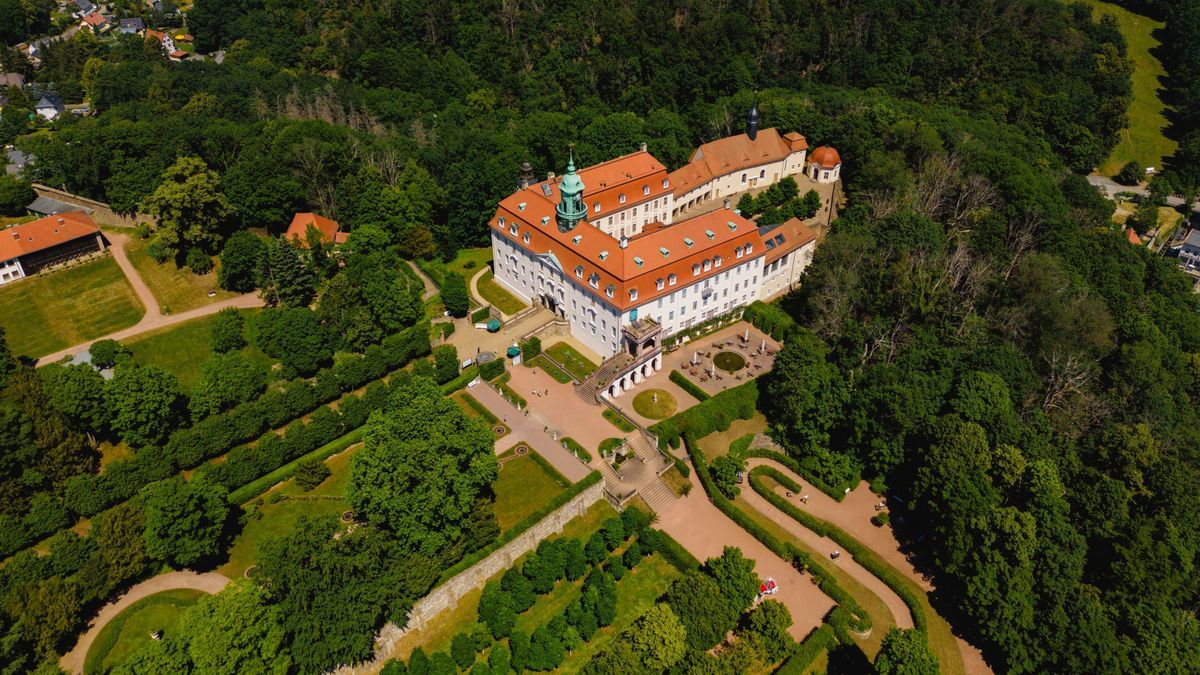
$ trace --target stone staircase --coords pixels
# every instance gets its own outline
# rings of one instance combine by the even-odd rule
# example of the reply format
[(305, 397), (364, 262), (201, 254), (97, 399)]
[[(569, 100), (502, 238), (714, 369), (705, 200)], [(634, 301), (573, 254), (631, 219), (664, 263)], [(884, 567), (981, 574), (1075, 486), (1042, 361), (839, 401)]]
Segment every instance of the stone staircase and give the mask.
[(637, 433), (632, 437), (627, 439), (626, 443), (629, 449), (640, 459), (644, 462), (653, 465), (659, 465), (666, 460), (656, 447), (654, 447), (649, 438), (643, 433)]
[(639, 494), (655, 514), (661, 514), (679, 499), (660, 477), (652, 483), (639, 490)]
[(594, 405), (599, 404), (599, 393), (609, 385), (616, 375), (624, 371), (633, 360), (631, 356), (623, 352), (615, 355), (603, 363), (600, 368), (583, 382), (575, 387), (576, 394), (587, 403)]

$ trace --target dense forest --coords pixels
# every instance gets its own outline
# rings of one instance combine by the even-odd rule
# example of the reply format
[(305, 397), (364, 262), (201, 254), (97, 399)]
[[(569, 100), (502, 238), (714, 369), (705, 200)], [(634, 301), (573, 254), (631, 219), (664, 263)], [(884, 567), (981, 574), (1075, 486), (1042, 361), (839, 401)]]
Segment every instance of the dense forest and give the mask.
[[(321, 319), (331, 341), (354, 351), (390, 350), (384, 333), (413, 323), (410, 280), (385, 275), (372, 255), (443, 256), (486, 241), (485, 223), (527, 159), (540, 174), (560, 168), (570, 142), (586, 164), (632, 151), (641, 140), (671, 168), (683, 163), (695, 144), (738, 130), (741, 113), (756, 95), (767, 123), (836, 146), (844, 158), (847, 204), (798, 290), (779, 311), (796, 324), (760, 399), (778, 435), (812, 477), (835, 487), (861, 476), (906, 501), (896, 525), (938, 585), (938, 601), (1000, 672), (1189, 672), (1200, 668), (1195, 557), (1199, 548), (1200, 306), (1179, 271), (1112, 232), (1112, 208), (1079, 175), (1105, 157), (1123, 123), (1131, 85), (1123, 40), (1111, 21), (1094, 22), (1087, 7), (1046, 0), (807, 2), (480, 2), (302, 3), (197, 0), (187, 20), (201, 51), (223, 49), (224, 60), (175, 64), (135, 37), (102, 43), (84, 33), (52, 46), (40, 70), (5, 49), (3, 66), (30, 74), (36, 86), (90, 101), (97, 115), (32, 129), (17, 102), (0, 115), (0, 137), (36, 154), (35, 178), (133, 210), (149, 207), (174, 171), (206, 176), (221, 214), (212, 231), (185, 242), (210, 252), (258, 246), (237, 232), (255, 226), (277, 234), (296, 210), (316, 210), (341, 220), (366, 256), (341, 270), (310, 270), (296, 298), (271, 288), (283, 305), (347, 306), (361, 315), (352, 325)], [(369, 630), (418, 595), (432, 569), (411, 550), (398, 562), (365, 538), (325, 551), (320, 530), (281, 540), (265, 568), (297, 591), (260, 594), (254, 602), (274, 614), (305, 604), (323, 589), (285, 559), (288, 545), (310, 554), (321, 572), (418, 570), (402, 598), (380, 598), (344, 622), (355, 631), (318, 646), (313, 623), (292, 616), (287, 640), (307, 641), (292, 665), (312, 672), (367, 654)], [(68, 562), (58, 571), (27, 556), (0, 579), (11, 599), (3, 622), (12, 652), (50, 654), (67, 632), (37, 631), (30, 619), (78, 581)], [(23, 431), (22, 453), (46, 474), (21, 497), (43, 508), (61, 496), (70, 477), (95, 468), (89, 453), (53, 453), (85, 444), (79, 429), (62, 429), (61, 413), (46, 405), (47, 427)], [(1194, 81), (1196, 50), (1179, 48), (1169, 60), (1181, 131), (1192, 129)], [(98, 551), (75, 551), (74, 558), (117, 560), (129, 536), (106, 514)], [(1197, 168), (1200, 135), (1185, 141), (1170, 170), (1185, 186)], [(89, 602), (146, 571), (142, 565), (72, 591)], [(1200, 9), (1167, 20), (1180, 46), (1196, 40)], [(252, 272), (266, 255), (295, 268), (295, 255), (272, 243), (273, 251), (245, 253)], [(380, 307), (390, 283), (405, 287), (406, 307)], [(358, 576), (348, 574), (344, 597), (375, 591)], [(395, 315), (395, 326), (366, 335), (350, 330)], [(220, 401), (182, 419), (221, 418)], [(43, 388), (15, 371), (8, 387)], [(5, 475), (14, 486), (26, 478), (11, 461)]]

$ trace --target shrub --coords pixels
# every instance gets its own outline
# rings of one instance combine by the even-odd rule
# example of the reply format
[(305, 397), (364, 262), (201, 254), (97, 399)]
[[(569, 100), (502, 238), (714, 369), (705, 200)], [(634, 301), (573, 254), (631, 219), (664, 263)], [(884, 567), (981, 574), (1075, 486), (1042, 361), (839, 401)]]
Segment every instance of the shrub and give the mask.
[(875, 526), (880, 527), (887, 525), (890, 521), (890, 517), (888, 511), (881, 511), (872, 517), (871, 521)]
[(205, 274), (212, 270), (213, 264), (211, 257), (202, 250), (194, 247), (188, 250), (185, 258), (186, 266), (195, 274)]
[(161, 241), (156, 240), (147, 245), (145, 250), (146, 254), (158, 264), (164, 264), (170, 257), (170, 252), (167, 247), (163, 245)]
[(244, 333), (244, 317), (236, 308), (228, 307), (218, 311), (211, 328), (210, 337), (210, 343), (214, 352), (221, 353), (235, 351), (244, 347), (247, 343)]
[(305, 491), (310, 491), (319, 485), (327, 478), (331, 475), (331, 471), (323, 460), (313, 459), (301, 463), (298, 468), (295, 476), (296, 484)]
[(742, 317), (760, 330), (770, 335), (777, 340), (785, 339), (787, 335), (795, 326), (795, 320), (777, 305), (764, 303), (760, 301), (755, 301), (746, 307)]
[(1123, 166), (1114, 178), (1118, 183), (1129, 186), (1138, 185), (1144, 176), (1144, 169), (1135, 161), (1130, 161)]
[(538, 337), (534, 336), (525, 341), (521, 346), (523, 360), (527, 362), (542, 353), (542, 345), (540, 340)]
[(729, 455), (723, 455), (714, 459), (711, 467), (712, 479), (718, 490), (728, 499), (735, 499), (740, 493), (737, 477), (738, 472), (743, 471), (745, 467), (744, 462)]
[(478, 323), (486, 321), (490, 318), (490, 309), (487, 307), (482, 307), (471, 313), (470, 318), (473, 323)]
[(486, 363), (479, 364), (479, 374), (482, 379), (490, 381), (502, 375), (505, 371), (505, 362), (503, 358), (498, 357)]
[(694, 438), (700, 438), (716, 431), (726, 431), (734, 419), (749, 419), (755, 414), (758, 394), (757, 384), (751, 381), (720, 393), (683, 412), (650, 427), (650, 431), (658, 435), (661, 447), (677, 447), (681, 436), (685, 433)]
[(445, 275), (441, 289), (441, 299), (452, 316), (457, 317), (464, 317), (468, 315), (470, 302), (466, 281), (461, 275), (453, 272)]
[(130, 351), (125, 347), (114, 340), (108, 339), (103, 339), (97, 341), (90, 346), (89, 351), (91, 358), (91, 362), (95, 367), (103, 369), (113, 367), (120, 357), (129, 355)]

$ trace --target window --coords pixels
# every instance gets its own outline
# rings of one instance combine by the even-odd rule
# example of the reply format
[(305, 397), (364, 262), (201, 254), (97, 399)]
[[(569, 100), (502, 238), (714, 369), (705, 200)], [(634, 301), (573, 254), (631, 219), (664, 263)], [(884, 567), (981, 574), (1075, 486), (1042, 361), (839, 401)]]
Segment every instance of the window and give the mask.
[(761, 179), (765, 178), (765, 169), (761, 169), (760, 172), (759, 178)]
[(615, 292), (615, 288), (613, 284), (608, 284), (605, 289), (605, 293), (607, 297), (612, 298)]
[(664, 282), (663, 278), (658, 278), (656, 281), (656, 290), (663, 290), (664, 286)]
[(594, 213), (599, 213), (601, 210), (601, 206), (600, 202), (595, 202), (593, 206), (593, 209)]
[(672, 311), (669, 311), (669, 320), (673, 320), (674, 318), (674, 314), (675, 314), (674, 310), (670, 310)]
[(516, 236), (516, 235), (518, 231), (518, 226), (516, 223), (512, 223), (509, 227), (509, 231), (511, 235)]
[(708, 258), (703, 261), (703, 270), (706, 272), (710, 270), (711, 268), (711, 262)]
[(523, 243), (527, 245), (529, 244), (531, 240), (531, 236), (527, 231), (525, 234), (524, 232), (522, 239), (523, 239)]
[(584, 267), (581, 265), (577, 265), (575, 269), (575, 274), (577, 278), (583, 278)]
[(745, 253), (748, 254), (752, 254), (753, 252), (753, 245), (749, 243), (745, 245)]
[(722, 257), (718, 255), (719, 256), (715, 256), (713, 260), (714, 266), (718, 268), (721, 267), (722, 261)]
[(668, 280), (669, 285), (672, 286), (676, 285), (677, 281), (677, 276), (673, 273), (669, 275)]
[(629, 293), (629, 297), (630, 301), (636, 301), (638, 298), (638, 293), (637, 289), (630, 289), (628, 293)]
[(694, 264), (692, 268), (692, 271), (694, 276), (699, 275), (701, 270), (701, 266), (698, 264)]
[(826, 179), (826, 181), (829, 177), (829, 173), (828, 171), (824, 171), (823, 174), (823, 179)]
[(743, 183), (743, 184), (747, 182), (747, 174), (743, 173), (741, 176), (741, 183)]
[(735, 248), (735, 252), (736, 258), (742, 258), (744, 254), (744, 250), (743, 247), (739, 246)]
[(685, 237), (683, 240), (686, 246), (690, 248), (694, 245), (694, 241), (689, 238)]
[(664, 190), (668, 188), (669, 182), (666, 178), (662, 182), (662, 187)]
[(622, 204), (626, 203), (626, 195), (622, 192), (619, 196), (619, 203)]
[(650, 189), (648, 185), (644, 185), (643, 188), (642, 192), (644, 196), (648, 196), (650, 193)]

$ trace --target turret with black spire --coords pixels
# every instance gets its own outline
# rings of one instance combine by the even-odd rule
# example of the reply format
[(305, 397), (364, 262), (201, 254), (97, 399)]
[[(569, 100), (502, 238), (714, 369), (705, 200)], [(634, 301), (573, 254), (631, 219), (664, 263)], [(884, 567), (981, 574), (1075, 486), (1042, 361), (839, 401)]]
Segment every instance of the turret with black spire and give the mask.
[(747, 114), (746, 123), (746, 134), (751, 141), (755, 140), (758, 128), (761, 118), (757, 105), (756, 97), (753, 103)]

